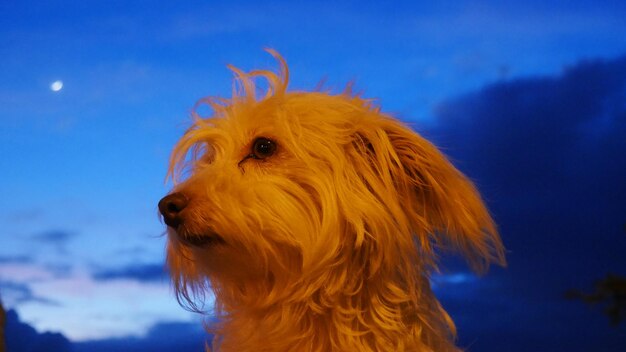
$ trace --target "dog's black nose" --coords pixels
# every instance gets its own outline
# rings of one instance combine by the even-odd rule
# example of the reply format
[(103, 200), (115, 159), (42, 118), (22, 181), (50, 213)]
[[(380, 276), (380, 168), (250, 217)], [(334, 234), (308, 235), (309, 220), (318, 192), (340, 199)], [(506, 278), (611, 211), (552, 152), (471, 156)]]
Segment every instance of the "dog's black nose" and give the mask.
[(163, 215), (164, 221), (167, 225), (173, 228), (177, 228), (182, 222), (182, 218), (179, 213), (186, 207), (188, 203), (188, 199), (181, 193), (174, 193), (165, 197), (160, 200), (158, 206), (161, 213)]

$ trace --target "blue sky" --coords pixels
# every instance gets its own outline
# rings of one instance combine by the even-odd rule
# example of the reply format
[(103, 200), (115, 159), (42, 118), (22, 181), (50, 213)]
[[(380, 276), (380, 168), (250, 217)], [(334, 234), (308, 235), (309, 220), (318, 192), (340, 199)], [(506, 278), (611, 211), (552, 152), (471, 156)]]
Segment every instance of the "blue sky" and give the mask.
[[(223, 4), (195, 1), (161, 3), (145, 1), (4, 1), (0, 2), (0, 194), (0, 291), (4, 304), (18, 313), (22, 321), (41, 331), (58, 331), (73, 342), (150, 337), (162, 326), (198, 326), (200, 318), (179, 308), (163, 273), (164, 226), (158, 221), (156, 203), (169, 190), (164, 180), (169, 150), (185, 129), (191, 107), (201, 96), (230, 94), (231, 74), (224, 66), (230, 63), (244, 69), (276, 67), (263, 48), (274, 47), (288, 60), (292, 74), (292, 89), (312, 89), (321, 79), (338, 90), (353, 79), (367, 97), (377, 98), (383, 110), (412, 123), (415, 129), (440, 145), (479, 186), (494, 213), (509, 251), (510, 268), (496, 270), (477, 280), (453, 260), (435, 288), (459, 323), (461, 342), (486, 351), (504, 339), (552, 346), (572, 340), (567, 331), (586, 331), (585, 341), (615, 343), (626, 340), (623, 328), (612, 335), (602, 314), (559, 298), (569, 288), (585, 288), (609, 272), (626, 274), (625, 191), (626, 79), (626, 4), (618, 1), (539, 1), (347, 2), (317, 2), (313, 3), (233, 1)], [(62, 79), (64, 88), (54, 93), (49, 85)]]

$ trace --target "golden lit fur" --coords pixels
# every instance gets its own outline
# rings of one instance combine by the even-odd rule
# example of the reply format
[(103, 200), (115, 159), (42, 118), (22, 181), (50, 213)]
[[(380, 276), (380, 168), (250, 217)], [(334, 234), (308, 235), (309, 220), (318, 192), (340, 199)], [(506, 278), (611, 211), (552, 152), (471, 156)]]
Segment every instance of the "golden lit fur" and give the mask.
[[(366, 100), (347, 91), (336, 96), (323, 92), (287, 92), (288, 70), (285, 62), (276, 52), (269, 50), (281, 64), (279, 73), (263, 70), (246, 73), (231, 67), (236, 75), (232, 99), (208, 98), (199, 102), (212, 108), (212, 118), (201, 118), (194, 112), (194, 123), (174, 148), (169, 171), (175, 185), (173, 192), (183, 194), (190, 202), (181, 213), (185, 224), (168, 231), (167, 261), (179, 300), (193, 309), (201, 310), (204, 297), (214, 292), (218, 321), (208, 329), (215, 334), (212, 348), (217, 351), (454, 351), (455, 325), (435, 297), (429, 285), (429, 274), (436, 269), (436, 248), (456, 247), (479, 272), (493, 262), (504, 264), (503, 248), (494, 224), (475, 187), (432, 144)], [(276, 153), (265, 159), (246, 158), (258, 136), (274, 140)], [(204, 246), (192, 246), (181, 240), (181, 233), (188, 236), (218, 236), (220, 240)], [(264, 90), (257, 86), (257, 77), (268, 81)]]

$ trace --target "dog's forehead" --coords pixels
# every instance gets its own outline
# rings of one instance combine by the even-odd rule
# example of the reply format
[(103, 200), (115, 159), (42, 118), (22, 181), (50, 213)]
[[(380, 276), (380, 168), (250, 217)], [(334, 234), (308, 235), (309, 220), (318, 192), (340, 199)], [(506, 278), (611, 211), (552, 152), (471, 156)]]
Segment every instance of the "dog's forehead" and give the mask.
[(222, 116), (213, 118), (213, 126), (226, 134), (236, 142), (247, 142), (252, 138), (262, 136), (268, 137), (280, 134), (280, 130), (284, 128), (284, 122), (277, 118), (278, 111), (268, 109), (258, 106), (254, 106), (246, 109), (234, 109), (227, 114)]
[(222, 131), (238, 142), (247, 142), (252, 138), (263, 136), (279, 138), (289, 136), (299, 138), (312, 134), (325, 134), (329, 138), (339, 134), (353, 133), (357, 124), (362, 124), (367, 118), (369, 108), (357, 101), (346, 97), (316, 92), (298, 92), (286, 94), (279, 99), (273, 98), (246, 104), (233, 104), (220, 114), (211, 119), (211, 127)]

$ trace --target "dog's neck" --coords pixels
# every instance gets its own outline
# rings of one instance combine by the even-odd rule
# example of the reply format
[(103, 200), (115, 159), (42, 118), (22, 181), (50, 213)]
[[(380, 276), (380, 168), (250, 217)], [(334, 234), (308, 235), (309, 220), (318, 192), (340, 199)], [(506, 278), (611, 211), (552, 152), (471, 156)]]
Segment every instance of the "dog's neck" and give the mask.
[[(344, 273), (334, 277), (330, 275), (322, 280), (313, 280), (285, 287), (275, 280), (267, 280), (265, 284), (245, 285), (226, 291), (219, 288), (215, 291), (218, 311), (222, 312), (222, 322), (214, 326), (216, 351), (258, 351), (258, 346), (266, 346), (268, 351), (459, 351), (450, 343), (453, 326), (450, 319), (434, 296), (425, 278), (414, 281), (422, 286), (409, 291), (401, 286), (406, 284), (388, 277), (352, 278), (352, 285)], [(418, 292), (413, 297), (405, 292)]]

